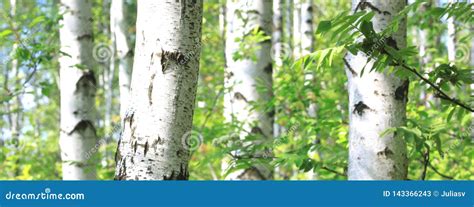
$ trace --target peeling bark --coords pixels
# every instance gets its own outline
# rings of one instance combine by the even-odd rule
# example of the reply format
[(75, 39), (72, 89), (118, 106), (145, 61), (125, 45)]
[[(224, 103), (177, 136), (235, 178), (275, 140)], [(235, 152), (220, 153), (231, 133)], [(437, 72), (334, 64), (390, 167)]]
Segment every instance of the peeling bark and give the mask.
[[(406, 121), (406, 106), (409, 81), (400, 79), (393, 74), (375, 72), (365, 73), (362, 77), (358, 76), (369, 58), (360, 51), (357, 55), (347, 54), (344, 59), (346, 66), (346, 72), (349, 82), (348, 86), (349, 94), (350, 119), (349, 130), (349, 159), (348, 176), (350, 180), (401, 180), (406, 179), (407, 171), (406, 145), (403, 138), (392, 133), (380, 138), (380, 134), (389, 128), (403, 126)], [(352, 10), (361, 10), (366, 9), (376, 12), (373, 21), (374, 29), (379, 33), (393, 18), (392, 14), (396, 14), (405, 7), (406, 0), (376, 0), (366, 1), (352, 0)], [(392, 41), (399, 48), (406, 47), (406, 22), (400, 24), (398, 32), (393, 36)], [(369, 61), (366, 67), (371, 68), (374, 61)]]
[(201, 39), (202, 10), (203, 0), (155, 1), (138, 1), (137, 38), (135, 52), (135, 59), (130, 92), (130, 102), (124, 116), (122, 134), (118, 146), (116, 158), (117, 163), (115, 180), (188, 180), (188, 164), (191, 154), (183, 139), (189, 139), (184, 135), (191, 130), (198, 77)]

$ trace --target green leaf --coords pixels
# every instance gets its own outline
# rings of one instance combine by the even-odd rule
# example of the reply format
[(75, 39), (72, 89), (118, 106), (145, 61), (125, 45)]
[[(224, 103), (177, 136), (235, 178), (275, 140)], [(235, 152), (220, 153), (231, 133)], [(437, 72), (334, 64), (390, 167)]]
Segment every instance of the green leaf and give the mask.
[(29, 27), (32, 27), (39, 23), (43, 22), (45, 19), (45, 17), (43, 16), (37, 16), (36, 18), (32, 20), (32, 21), (29, 25)]
[(368, 21), (362, 21), (360, 27), (361, 32), (363, 33), (366, 38), (373, 38), (375, 33), (375, 31), (374, 31), (372, 22)]
[(332, 25), (331, 21), (321, 21), (318, 26), (316, 34), (321, 34), (326, 32), (330, 30), (332, 26)]
[(12, 30), (8, 29), (5, 30), (4, 29), (1, 33), (0, 31), (0, 38), (2, 38), (9, 35), (13, 33)]
[(442, 146), (441, 141), (439, 134), (435, 134), (433, 138), (435, 141), (437, 150), (439, 154), (442, 158), (444, 158), (444, 154), (442, 150)]

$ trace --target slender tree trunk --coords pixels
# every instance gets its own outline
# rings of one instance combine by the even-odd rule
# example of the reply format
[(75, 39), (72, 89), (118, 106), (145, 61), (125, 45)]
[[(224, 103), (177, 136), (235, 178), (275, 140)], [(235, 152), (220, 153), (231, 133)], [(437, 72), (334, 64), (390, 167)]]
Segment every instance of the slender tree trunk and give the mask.
[[(22, 118), (22, 102), (19, 94), (13, 98), (13, 104), (8, 104), (9, 110), (8, 108), (10, 119), (10, 125), (11, 137), (14, 142), (18, 144), (18, 140), (20, 135), (21, 130)], [(20, 39), (16, 17), (17, 15), (17, 9), (18, 9), (17, 5), (18, 1), (16, 0), (10, 0), (10, 5), (11, 9), (10, 13), (12, 20), (12, 29), (15, 34), (15, 41), (12, 47), (12, 57), (16, 52), (18, 48), (20, 41)], [(11, 66), (12, 80), (13, 84), (11, 88), (13, 91), (17, 90), (20, 85), (20, 79), (19, 77), (20, 73), (19, 60), (14, 57), (11, 61)], [(8, 81), (7, 83), (7, 89), (8, 87)], [(8, 69), (7, 72), (8, 76)]]
[(61, 0), (61, 9), (64, 14), (63, 20), (59, 23), (63, 25), (60, 30), (61, 51), (69, 55), (62, 55), (59, 60), (60, 64), (60, 89), (61, 101), (60, 143), (61, 155), (63, 163), (62, 167), (64, 180), (72, 180), (95, 179), (95, 167), (90, 158), (94, 151), (93, 149), (97, 140), (96, 130), (93, 123), (95, 119), (95, 102), (96, 82), (93, 71), (94, 65), (92, 54), (92, 25), (91, 2), (82, 0)]
[(134, 68), (132, 76), (130, 101), (124, 120), (122, 135), (118, 145), (117, 156), (116, 180), (188, 180), (188, 163), (191, 155), (190, 143), (200, 138), (193, 137), (191, 132), (199, 66), (203, 4), (202, 0), (188, 1), (164, 1), (144, 0), (138, 2), (137, 33)]
[[(272, 46), (273, 58), (275, 62), (276, 67), (281, 70), (283, 66), (283, 61), (285, 57), (288, 47), (286, 43), (285, 45), (284, 38), (284, 21), (285, 5), (285, 0), (280, 0), (273, 4), (273, 25)], [(274, 122), (273, 127), (273, 136), (276, 137), (280, 136), (281, 131), (281, 127), (278, 123)], [(274, 111), (278, 111), (277, 107)]]
[[(431, 56), (429, 52), (428, 54), (429, 42), (429, 32), (427, 29), (419, 28), (416, 34), (418, 38), (417, 42), (419, 45), (419, 57), (420, 67), (426, 72), (431, 72), (432, 68), (427, 65), (431, 62), (432, 57)], [(428, 92), (427, 87), (423, 87), (423, 91), (422, 89), (420, 93), (420, 98), (426, 107), (430, 107), (430, 102), (434, 102), (434, 98), (432, 94)], [(420, 12), (426, 12), (427, 9), (431, 6), (431, 2), (427, 2), (429, 3), (424, 3), (421, 5)]]
[(305, 55), (309, 54), (309, 53), (313, 52), (314, 48), (314, 39), (313, 18), (313, 7), (312, 0), (304, 0), (301, 5), (301, 42), (302, 54)]
[(119, 83), (120, 101), (120, 113), (122, 120), (125, 116), (125, 114), (129, 100), (129, 92), (130, 88), (131, 74), (133, 63), (133, 51), (131, 47), (130, 41), (130, 33), (128, 32), (130, 19), (130, 15), (126, 15), (128, 14), (126, 3), (125, 0), (113, 0), (111, 4), (111, 33), (114, 40), (114, 47), (116, 52), (116, 56), (118, 60)]
[[(347, 75), (348, 79), (350, 124), (349, 125), (349, 159), (348, 176), (350, 180), (402, 180), (407, 178), (407, 159), (406, 144), (402, 137), (390, 133), (381, 138), (380, 134), (389, 128), (403, 126), (406, 121), (406, 106), (409, 80), (403, 80), (392, 74), (374, 72), (366, 73), (360, 78), (361, 71), (367, 61), (367, 56), (361, 52), (354, 56), (349, 52), (345, 57)], [(376, 14), (372, 22), (377, 33), (384, 29), (385, 25), (406, 6), (406, 0), (372, 0), (368, 1), (352, 0), (352, 8), (362, 8), (371, 9)], [(402, 22), (399, 26), (399, 30), (393, 36), (398, 48), (406, 48), (406, 22)], [(367, 68), (371, 67), (374, 62), (369, 62)], [(368, 4), (361, 6), (358, 4)]]
[(290, 48), (293, 48), (293, 46), (292, 42), (293, 36), (292, 32), (293, 28), (292, 14), (293, 10), (293, 1), (291, 0), (285, 0), (285, 13), (284, 17), (285, 25), (285, 31), (284, 29), (285, 39), (287, 43), (288, 43)]
[[(233, 54), (239, 50), (240, 41), (235, 41), (236, 38), (243, 38), (245, 33), (256, 27), (260, 28), (266, 35), (272, 35), (272, 1), (264, 0), (243, 0), (239, 1), (227, 1), (227, 17), (228, 25), (226, 37), (226, 60), (227, 64), (226, 73), (225, 87), (230, 89), (224, 98), (225, 109), (224, 110), (225, 116), (228, 122), (235, 122), (243, 124), (240, 138), (244, 138), (250, 134), (260, 136), (264, 139), (270, 139), (273, 135), (273, 118), (274, 114), (273, 110), (267, 111), (260, 108), (252, 110), (252, 102), (263, 104), (267, 103), (271, 100), (272, 94), (272, 71), (271, 48), (271, 41), (269, 40), (259, 43), (255, 54), (245, 54), (248, 55), (254, 55), (257, 57), (255, 62), (250, 58), (245, 58), (237, 60), (232, 59)], [(243, 170), (239, 170), (229, 175), (226, 179), (249, 179), (253, 180), (270, 178), (271, 171), (259, 165)], [(264, 87), (266, 91), (257, 90), (257, 87)], [(268, 152), (259, 152), (255, 154), (264, 154)], [(236, 15), (238, 11), (243, 15)], [(250, 24), (252, 28), (248, 28)]]
[[(313, 16), (313, 9), (312, 0), (304, 0), (301, 5), (301, 28), (300, 26), (301, 41), (302, 55), (307, 55), (314, 51), (314, 39)], [(307, 110), (309, 117), (316, 117), (317, 106), (313, 101), (309, 106)], [(313, 73), (305, 73), (305, 84), (312, 84), (315, 82)]]
[(293, 35), (292, 33), (293, 41), (293, 54), (294, 58), (300, 58), (302, 52), (301, 43), (302, 36), (301, 31), (301, 25), (302, 21), (301, 16), (301, 0), (294, 0), (293, 5)]
[(284, 3), (284, 0), (279, 0), (279, 1), (273, 4), (273, 25), (272, 46), (272, 50), (274, 59), (277, 66), (282, 66), (283, 59), (282, 55), (283, 33), (283, 24), (282, 26), (283, 20), (282, 11)]
[[(451, 17), (447, 18), (447, 37), (446, 46), (448, 54), (448, 59), (450, 62), (454, 62), (456, 59), (456, 30), (454, 22), (454, 17)], [(448, 4), (451, 4), (456, 2), (458, 0), (448, 0)]]
[[(314, 39), (313, 16), (313, 7), (312, 0), (303, 0), (301, 3), (301, 27), (300, 25), (301, 42), (302, 56), (307, 55), (314, 51)], [(305, 72), (305, 80), (304, 84), (307, 86), (312, 86), (316, 83), (314, 75), (312, 71), (308, 71), (310, 72)], [(307, 109), (308, 116), (314, 118), (317, 116), (317, 106), (315, 102), (311, 101)], [(310, 180), (317, 179), (317, 175), (312, 171), (308, 171), (310, 172), (305, 173), (306, 179)]]

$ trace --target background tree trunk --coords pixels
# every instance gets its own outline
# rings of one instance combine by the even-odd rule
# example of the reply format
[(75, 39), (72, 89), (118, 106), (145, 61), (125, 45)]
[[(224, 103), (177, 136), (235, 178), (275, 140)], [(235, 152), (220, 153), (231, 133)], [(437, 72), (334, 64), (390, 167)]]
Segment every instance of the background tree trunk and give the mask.
[(301, 41), (302, 55), (306, 55), (314, 51), (314, 39), (313, 18), (313, 7), (312, 0), (304, 0), (301, 4), (301, 26), (300, 30), (301, 36)]
[(61, 101), (60, 143), (62, 162), (63, 180), (72, 180), (95, 179), (95, 168), (94, 164), (90, 158), (94, 152), (93, 148), (97, 141), (96, 130), (93, 123), (95, 119), (95, 102), (96, 82), (93, 71), (94, 66), (92, 54), (92, 26), (91, 1), (75, 0), (61, 0), (62, 10), (64, 16), (60, 23), (63, 25), (60, 30), (61, 51), (69, 55), (62, 55), (59, 60), (60, 64), (60, 90)]
[(302, 52), (301, 43), (302, 36), (301, 31), (301, 25), (302, 21), (301, 16), (301, 0), (294, 0), (293, 3), (293, 28), (292, 26), (293, 32), (292, 36), (293, 38), (293, 55), (295, 59), (300, 58)]
[[(446, 46), (448, 54), (448, 60), (453, 63), (456, 59), (456, 29), (454, 21), (454, 17), (450, 17), (446, 19), (447, 23), (447, 33)], [(448, 5), (453, 3), (458, 2), (455, 0), (448, 0)]]
[[(417, 34), (418, 39), (416, 43), (419, 43), (419, 58), (420, 66), (424, 71), (428, 73), (432, 71), (432, 68), (428, 66), (432, 60), (431, 54), (427, 51), (429, 47), (429, 29), (419, 28), (417, 31), (416, 36)], [(425, 89), (420, 91), (420, 98), (422, 102), (426, 107), (431, 107), (430, 103), (434, 103), (437, 101), (434, 97), (432, 93), (429, 93), (428, 88), (429, 87), (422, 87)], [(430, 8), (432, 3), (430, 0), (429, 2), (421, 4), (420, 12), (426, 12), (426, 10)]]
[[(237, 60), (233, 60), (233, 54), (239, 50), (240, 41), (236, 42), (235, 38), (243, 38), (246, 33), (257, 27), (267, 35), (272, 35), (272, 1), (262, 0), (244, 0), (240, 1), (227, 1), (227, 17), (228, 25), (226, 37), (226, 60), (227, 64), (225, 86), (229, 91), (224, 98), (224, 115), (229, 123), (234, 121), (243, 124), (240, 138), (242, 139), (251, 134), (262, 136), (263, 139), (271, 139), (273, 135), (273, 110), (267, 111), (261, 108), (252, 110), (251, 102), (259, 103), (265, 105), (271, 100), (272, 94), (272, 71), (271, 48), (271, 41), (267, 40), (259, 43), (258, 48), (254, 54), (245, 54), (248, 55), (256, 55), (256, 62), (248, 57)], [(230, 174), (227, 178), (232, 180), (241, 179), (249, 180), (268, 179), (272, 171), (259, 165), (243, 170), (239, 170)], [(257, 90), (257, 87), (264, 87), (266, 91)], [(236, 15), (238, 11), (242, 15)]]
[[(350, 123), (349, 128), (349, 156), (348, 179), (353, 180), (402, 180), (407, 178), (407, 160), (406, 145), (403, 137), (390, 134), (380, 138), (380, 134), (389, 128), (403, 126), (406, 121), (406, 106), (409, 80), (403, 80), (392, 74), (373, 72), (367, 72), (372, 66), (373, 61), (368, 64), (364, 74), (360, 77), (361, 71), (367, 61), (367, 56), (361, 52), (354, 56), (350, 52), (345, 56), (346, 72), (348, 79)], [(372, 0), (361, 4), (370, 4), (379, 11), (374, 9), (375, 15), (373, 22), (375, 31), (380, 32), (389, 21), (405, 7), (406, 0)], [(399, 48), (406, 47), (406, 22), (402, 22), (393, 37)], [(373, 8), (368, 6), (358, 6), (361, 1), (352, 0), (352, 9), (359, 8)]]
[(131, 99), (124, 120), (122, 135), (118, 145), (117, 156), (116, 180), (188, 180), (188, 164), (190, 157), (190, 144), (197, 139), (191, 132), (198, 76), (201, 41), (201, 29), (203, 6), (202, 0), (195, 1), (138, 1), (137, 36), (134, 67), (131, 86)]
[(129, 95), (131, 76), (132, 67), (133, 61), (133, 51), (131, 47), (130, 41), (129, 24), (131, 16), (126, 14), (128, 14), (127, 8), (125, 0), (112, 0), (111, 7), (111, 33), (114, 40), (114, 45), (116, 57), (118, 60), (119, 84), (120, 100), (120, 113), (122, 120), (125, 116), (125, 114), (129, 100)]

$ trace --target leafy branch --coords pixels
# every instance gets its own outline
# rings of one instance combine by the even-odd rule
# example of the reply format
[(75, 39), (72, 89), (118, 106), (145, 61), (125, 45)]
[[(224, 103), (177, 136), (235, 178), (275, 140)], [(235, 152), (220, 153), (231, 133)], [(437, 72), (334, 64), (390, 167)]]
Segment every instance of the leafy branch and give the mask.
[[(441, 85), (437, 85), (432, 81), (425, 77), (414, 67), (407, 64), (404, 57), (416, 54), (409, 48), (398, 49), (396, 41), (390, 35), (398, 30), (398, 26), (406, 14), (410, 11), (415, 9), (420, 5), (422, 1), (418, 2), (405, 8), (394, 19), (384, 30), (379, 33), (375, 32), (371, 20), (375, 13), (362, 11), (349, 15), (346, 11), (331, 21), (323, 21), (318, 27), (316, 34), (324, 34), (333, 31), (331, 39), (336, 39), (337, 45), (344, 48), (348, 51), (355, 55), (361, 52), (367, 56), (369, 61), (373, 60), (371, 71), (384, 69), (388, 66), (397, 66), (413, 74), (436, 91), (436, 96), (451, 103), (469, 111), (474, 112), (472, 107), (449, 95), (441, 89)], [(342, 50), (331, 50), (330, 52), (322, 51), (317, 51), (309, 55), (310, 57), (317, 56), (318, 58), (317, 67), (327, 66), (331, 66), (332, 58), (335, 55), (331, 52), (342, 52)], [(443, 63), (440, 67), (456, 75), (444, 74), (432, 74), (439, 76), (434, 80), (439, 79), (456, 84), (461, 75), (455, 66), (451, 66)], [(439, 12), (441, 16), (446, 14), (454, 16), (461, 15), (455, 8), (462, 6), (467, 7), (463, 4), (451, 5)], [(365, 65), (360, 74), (364, 73)], [(470, 17), (464, 21), (470, 21)]]

